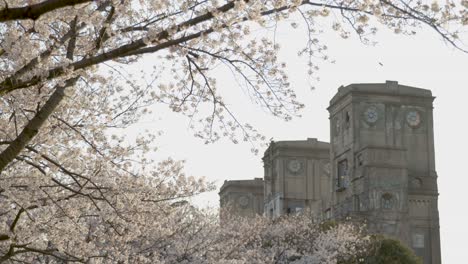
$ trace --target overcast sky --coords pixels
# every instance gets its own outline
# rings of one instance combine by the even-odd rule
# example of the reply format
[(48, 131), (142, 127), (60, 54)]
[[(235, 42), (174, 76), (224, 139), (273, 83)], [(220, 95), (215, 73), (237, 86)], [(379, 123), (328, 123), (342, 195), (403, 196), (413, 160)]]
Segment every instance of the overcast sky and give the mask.
[[(329, 46), (329, 55), (337, 61), (333, 64), (329, 63), (321, 63), (321, 69), (317, 74), (320, 78), (320, 82), (312, 82), (316, 89), (311, 91), (311, 81), (308, 77), (304, 59), (297, 57), (297, 51), (305, 45), (304, 31), (300, 28), (292, 31), (290, 27), (280, 27), (275, 35), (282, 47), (280, 59), (287, 63), (290, 80), (300, 99), (306, 106), (301, 117), (286, 123), (271, 116), (257, 106), (250, 104), (249, 98), (238, 88), (228, 72), (219, 72), (219, 84), (221, 91), (228, 95), (227, 101), (241, 121), (251, 123), (268, 138), (276, 140), (301, 140), (310, 137), (329, 142), (329, 124), (327, 108), (329, 101), (336, 92), (339, 86), (354, 83), (372, 83), (393, 80), (405, 85), (430, 89), (436, 98), (434, 102), (434, 124), (435, 134), (436, 168), (438, 174), (440, 226), (443, 263), (457, 263), (466, 258), (466, 237), (468, 237), (468, 212), (467, 208), (468, 178), (467, 164), (468, 152), (467, 134), (468, 126), (468, 55), (449, 46), (441, 41), (440, 37), (428, 29), (421, 31), (414, 37), (395, 35), (382, 28), (374, 39), (379, 43), (375, 46), (365, 46), (356, 39), (343, 40), (332, 32), (326, 32), (319, 37)], [(204, 145), (202, 141), (193, 137), (193, 132), (188, 129), (188, 119), (158, 108), (159, 116), (143, 122), (139, 128), (166, 131), (158, 143), (160, 150), (155, 158), (170, 156), (187, 161), (186, 169), (189, 174), (197, 176), (205, 176), (210, 180), (216, 181), (219, 188), (225, 180), (250, 179), (263, 176), (263, 169), (260, 155), (256, 156), (250, 152), (251, 145), (245, 144), (236, 145), (225, 139), (211, 145)], [(219, 201), (217, 191), (195, 198), (194, 202), (200, 205), (218, 206)], [(138, 65), (144, 68), (153, 63), (151, 59), (147, 59)]]

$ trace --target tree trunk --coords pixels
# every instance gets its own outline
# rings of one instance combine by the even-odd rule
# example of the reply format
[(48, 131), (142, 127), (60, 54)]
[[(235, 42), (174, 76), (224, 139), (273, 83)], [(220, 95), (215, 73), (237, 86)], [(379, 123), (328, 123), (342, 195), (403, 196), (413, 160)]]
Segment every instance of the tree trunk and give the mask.
[(53, 112), (64, 98), (64, 92), (67, 87), (74, 85), (79, 77), (76, 77), (71, 79), (67, 80), (63, 86), (58, 86), (54, 92), (40, 110), (36, 114), (28, 123), (17, 138), (9, 144), (9, 145), (4, 151), (0, 153), (0, 174), (7, 165), (17, 157), (17, 156), (32, 139), (37, 133), (47, 119)]

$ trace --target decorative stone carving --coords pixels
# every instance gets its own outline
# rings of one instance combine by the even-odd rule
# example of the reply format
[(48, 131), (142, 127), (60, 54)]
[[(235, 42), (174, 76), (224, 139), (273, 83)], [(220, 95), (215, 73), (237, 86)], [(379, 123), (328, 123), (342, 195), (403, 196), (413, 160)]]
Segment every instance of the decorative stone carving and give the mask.
[(413, 178), (412, 178), (410, 182), (410, 186), (413, 188), (419, 188), (421, 187), (423, 183), (421, 178), (415, 177)]
[(297, 174), (301, 172), (303, 168), (303, 164), (300, 160), (294, 159), (291, 160), (290, 159), (287, 166), (289, 171), (294, 174)]
[(409, 110), (406, 115), (406, 121), (409, 126), (413, 128), (416, 128), (420, 126), (421, 122), (421, 113), (418, 111), (414, 109), (410, 110)]
[(243, 195), (238, 198), (238, 203), (241, 208), (247, 208), (249, 205), (249, 199), (250, 201), (249, 197), (248, 197), (244, 195)]
[(381, 198), (382, 208), (387, 210), (394, 209), (396, 203), (396, 199), (395, 199), (394, 195), (393, 195), (389, 193), (384, 193)]

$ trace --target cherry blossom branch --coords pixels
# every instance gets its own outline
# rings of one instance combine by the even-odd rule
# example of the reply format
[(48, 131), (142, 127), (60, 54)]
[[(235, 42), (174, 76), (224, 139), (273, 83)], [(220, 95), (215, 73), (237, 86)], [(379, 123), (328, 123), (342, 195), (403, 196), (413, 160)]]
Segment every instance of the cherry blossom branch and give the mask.
[(28, 123), (24, 128), (18, 137), (14, 140), (9, 145), (5, 150), (0, 153), (0, 172), (2, 172), (9, 163), (15, 159), (18, 155), (37, 133), (47, 119), (52, 113), (64, 98), (64, 92), (66, 88), (75, 84), (79, 77), (74, 77), (74, 78), (67, 80), (64, 85), (58, 85), (54, 92), (48, 100), (41, 109)]
[[(87, 68), (110, 60), (148, 53), (153, 53), (166, 48), (172, 47), (214, 32), (214, 28), (210, 28), (198, 32), (152, 46), (148, 47), (146, 37), (138, 39), (130, 43), (126, 44), (114, 49), (92, 57), (86, 57), (79, 61), (71, 64), (67, 67), (75, 70)], [(164, 30), (156, 34), (151, 43), (157, 43), (162, 40), (168, 39), (173, 35), (193, 26), (200, 24), (214, 18), (213, 12), (206, 13), (190, 19), (175, 26), (170, 30)], [(43, 76), (35, 76), (28, 80), (22, 81), (18, 80), (12, 76), (6, 79), (0, 83), (0, 95), (14, 90), (32, 86), (37, 84), (43, 80)], [(389, 17), (403, 19), (412, 19), (429, 25), (446, 40), (457, 48), (463, 50), (452, 40), (437, 26), (430, 23), (423, 17), (416, 16), (384, 0), (384, 3), (397, 9), (407, 16), (397, 16), (389, 14), (383, 14), (384, 17)], [(304, 6), (325, 7), (338, 10), (350, 12), (358, 12), (373, 15), (371, 11), (351, 7), (343, 5), (333, 5), (314, 2), (308, 0), (304, 0), (299, 4)], [(65, 67), (58, 67), (50, 70), (44, 75), (48, 79), (52, 79), (65, 73)], [(267, 16), (287, 10), (294, 6), (286, 5), (281, 7), (261, 12), (260, 16)], [(236, 7), (233, 0), (218, 8), (216, 12), (225, 13)], [(243, 17), (240, 22), (249, 20), (249, 17)], [(221, 25), (222, 29), (229, 26)], [(250, 1), (244, 0), (248, 3)]]
[(402, 13), (415, 20), (423, 23), (434, 30), (446, 41), (451, 45), (457, 49), (463, 52), (468, 53), (468, 49), (464, 49), (457, 44), (454, 40), (450, 38), (448, 33), (443, 32), (443, 29), (437, 24), (436, 24), (434, 20), (419, 12), (410, 7), (408, 4), (404, 3), (404, 5), (408, 10), (402, 8), (398, 6), (390, 1), (385, 0), (381, 0), (383, 3), (394, 8)]
[(84, 27), (84, 23), (80, 23), (80, 24), (75, 30), (71, 29), (64, 35), (59, 39), (56, 42), (56, 44), (52, 45), (38, 56), (34, 58), (27, 63), (22, 67), (15, 72), (14, 75), (16, 77), (20, 76), (27, 72), (31, 70), (36, 66), (37, 66), (40, 61), (43, 60), (51, 55), (54, 50), (59, 46), (62, 45), (72, 37), (74, 32), (75, 32), (83, 27)]
[(9, 8), (8, 5), (0, 11), (0, 22), (15, 20), (29, 19), (36, 20), (42, 15), (60, 8), (66, 7), (88, 2), (92, 2), (92, 0), (49, 0), (36, 4), (28, 5), (21, 7), (17, 7)]
[[(79, 76), (67, 80), (61, 85), (57, 85), (54, 92), (42, 107), (30, 121), (25, 126), (20, 134), (9, 145), (5, 150), (0, 153), (0, 174), (9, 163), (14, 160), (25, 147), (35, 136), (44, 123), (57, 107), (63, 99), (65, 94), (65, 89), (74, 85), (79, 78)], [(68, 44), (66, 57), (70, 60), (72, 60), (75, 49), (76, 36), (77, 16), (70, 24), (70, 31), (71, 37)]]
[[(50, 256), (62, 261), (67, 262), (76, 262), (83, 263), (87, 262), (84, 259), (65, 253), (60, 254), (59, 250), (55, 248), (51, 249), (41, 249), (30, 247), (27, 245), (11, 244), (9, 250), (5, 255), (1, 256), (0, 257), (0, 262), (6, 261), (10, 259), (14, 256), (19, 254), (30, 253), (37, 253), (43, 255)], [(19, 249), (17, 250), (14, 249)]]
[(108, 25), (112, 22), (115, 12), (115, 7), (113, 6), (111, 6), (111, 8), (103, 24), (101, 30), (100, 28), (99, 34), (96, 40), (96, 46), (95, 50), (98, 51), (101, 47), (102, 45), (107, 39), (109, 37), (107, 33), (106, 33)]

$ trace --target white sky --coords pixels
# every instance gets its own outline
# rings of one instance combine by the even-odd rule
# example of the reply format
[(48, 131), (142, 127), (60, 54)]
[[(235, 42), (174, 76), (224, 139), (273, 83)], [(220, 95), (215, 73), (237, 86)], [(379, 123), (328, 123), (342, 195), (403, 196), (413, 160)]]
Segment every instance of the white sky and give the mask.
[[(436, 168), (438, 173), (440, 226), (443, 263), (460, 263), (459, 260), (466, 259), (466, 237), (468, 237), (468, 213), (465, 192), (468, 192), (467, 152), (468, 110), (468, 54), (458, 51), (442, 42), (439, 36), (429, 30), (423, 30), (413, 37), (395, 35), (382, 28), (374, 39), (379, 42), (377, 46), (365, 46), (356, 39), (343, 40), (334, 33), (325, 33), (318, 37), (329, 46), (329, 55), (336, 60), (336, 64), (322, 63), (319, 73), (320, 81), (314, 82), (315, 90), (311, 91), (304, 60), (297, 57), (297, 51), (306, 44), (303, 31), (284, 27), (279, 29), (276, 36), (282, 47), (281, 59), (287, 63), (291, 83), (306, 108), (302, 113), (302, 117), (286, 123), (269, 115), (257, 106), (250, 104), (247, 96), (235, 85), (229, 73), (219, 73), (219, 87), (229, 95), (228, 101), (241, 121), (250, 123), (268, 138), (279, 140), (315, 138), (324, 141), (329, 141), (329, 122), (326, 107), (339, 86), (354, 83), (384, 82), (388, 80), (395, 80), (401, 84), (430, 89), (437, 98), (434, 103), (434, 118), (436, 161)], [(221, 186), (224, 180), (249, 179), (256, 177), (263, 177), (263, 169), (260, 155), (256, 156), (250, 152), (251, 145), (245, 144), (235, 145), (226, 139), (211, 145), (204, 145), (202, 141), (193, 137), (193, 132), (188, 130), (188, 118), (161, 110), (158, 118), (153, 118), (154, 122), (144, 122), (142, 128), (166, 131), (158, 143), (160, 149), (156, 158), (170, 157), (187, 160), (186, 171), (191, 175), (204, 176)], [(193, 200), (200, 205), (218, 206), (219, 201), (217, 191), (199, 197)], [(152, 64), (151, 60), (145, 60), (139, 64), (143, 68)]]

